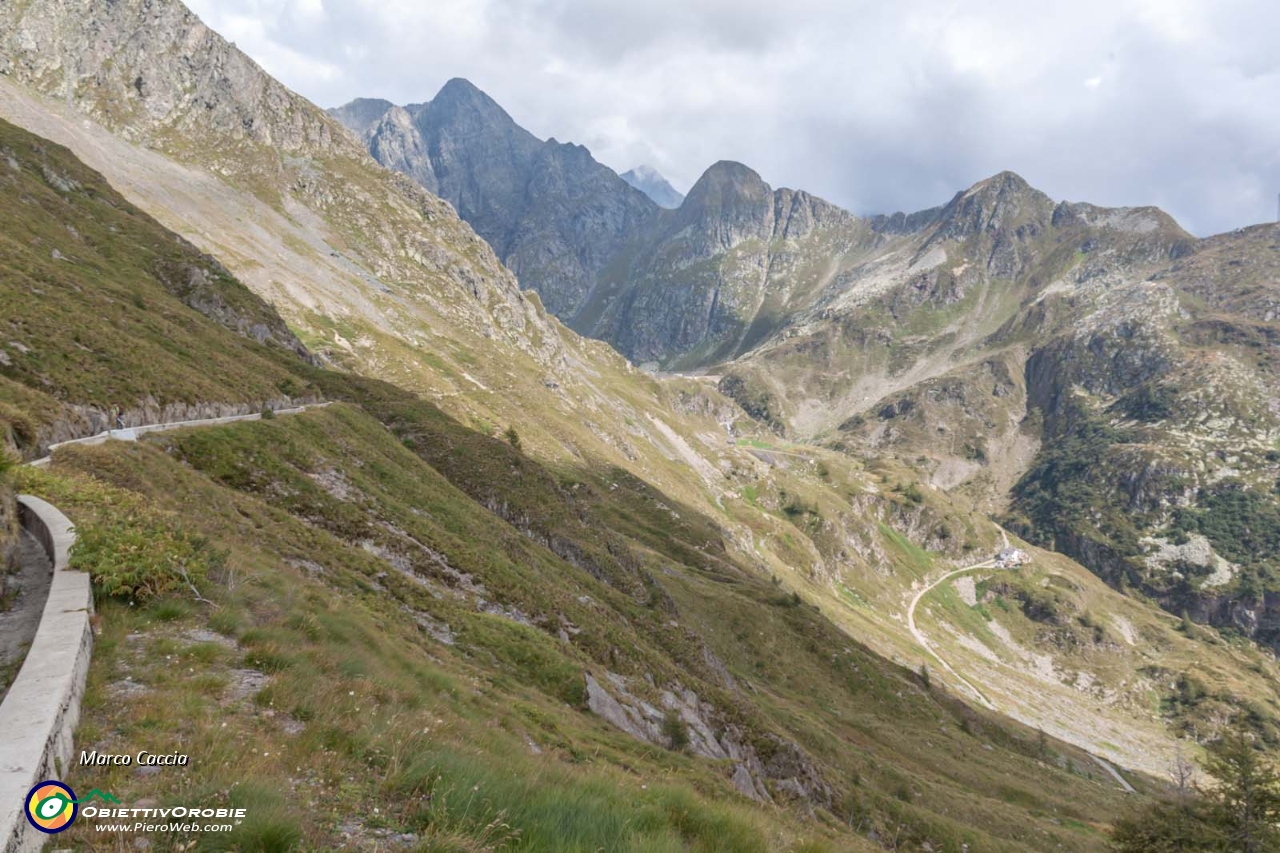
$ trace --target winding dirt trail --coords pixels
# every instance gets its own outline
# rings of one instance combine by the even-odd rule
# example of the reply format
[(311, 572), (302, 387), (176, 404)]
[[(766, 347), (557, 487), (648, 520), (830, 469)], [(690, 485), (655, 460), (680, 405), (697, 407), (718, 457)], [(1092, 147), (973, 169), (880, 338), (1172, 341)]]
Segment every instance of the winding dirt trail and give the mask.
[[(1002, 571), (994, 559), (953, 570), (942, 575), (926, 585), (914, 594), (907, 611), (907, 621), (909, 630), (920, 646), (956, 681), (962, 685), (989, 710), (1001, 713), (991, 700), (974, 684), (959, 674), (938, 652), (925, 635), (917, 626), (915, 620), (916, 608), (925, 595), (950, 579), (969, 572), (981, 570)], [(1135, 789), (1112, 764), (1099, 756), (1090, 752), (1090, 757), (1127, 793), (1135, 793)], [(1010, 544), (1006, 531), (1000, 529), (1004, 548), (1009, 548)]]
[(988, 709), (993, 711), (997, 710), (995, 706), (977, 687), (954, 670), (946, 660), (941, 657), (923, 632), (915, 624), (915, 610), (924, 596), (941, 584), (958, 575), (973, 571), (996, 568), (994, 559), (984, 562), (953, 570), (939, 577), (918, 591), (910, 603), (907, 613), (908, 628), (918, 644), (936, 660), (944, 670), (965, 687)]

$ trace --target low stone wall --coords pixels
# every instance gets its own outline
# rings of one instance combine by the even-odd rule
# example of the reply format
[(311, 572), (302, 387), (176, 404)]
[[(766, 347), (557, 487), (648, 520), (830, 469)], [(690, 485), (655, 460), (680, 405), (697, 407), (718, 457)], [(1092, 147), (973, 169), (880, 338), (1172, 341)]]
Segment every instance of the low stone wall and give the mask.
[(20, 524), (40, 541), (50, 556), (54, 573), (41, 621), (23, 666), (0, 707), (0, 852), (39, 851), (48, 837), (34, 829), (25, 818), (25, 796), (38, 781), (63, 778), (73, 757), (73, 732), (78, 722), (92, 648), (92, 593), (88, 574), (68, 569), (68, 556), (75, 537), (73, 526), (59, 510), (39, 498), (23, 495), (18, 498)]

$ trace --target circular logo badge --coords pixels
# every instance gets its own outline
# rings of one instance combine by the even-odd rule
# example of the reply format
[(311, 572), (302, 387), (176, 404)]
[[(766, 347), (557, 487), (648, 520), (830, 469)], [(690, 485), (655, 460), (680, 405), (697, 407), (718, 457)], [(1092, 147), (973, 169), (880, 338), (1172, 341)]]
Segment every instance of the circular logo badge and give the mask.
[(70, 826), (78, 814), (78, 807), (74, 793), (68, 786), (60, 782), (50, 780), (35, 785), (30, 791), (26, 799), (25, 812), (27, 819), (31, 825), (40, 831), (49, 834), (54, 834), (62, 831)]

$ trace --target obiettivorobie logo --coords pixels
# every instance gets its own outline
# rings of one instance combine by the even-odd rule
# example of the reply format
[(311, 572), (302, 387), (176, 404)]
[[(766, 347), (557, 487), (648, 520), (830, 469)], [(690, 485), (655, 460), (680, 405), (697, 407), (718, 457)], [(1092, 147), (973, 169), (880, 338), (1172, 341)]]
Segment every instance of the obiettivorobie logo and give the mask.
[(30, 824), (39, 831), (48, 834), (56, 834), (68, 828), (75, 820), (79, 812), (79, 804), (89, 802), (96, 798), (108, 803), (119, 804), (119, 800), (111, 794), (94, 789), (84, 798), (78, 800), (71, 788), (65, 784), (54, 780), (48, 780), (34, 785), (28, 794), (25, 803), (25, 814)]
[[(47, 780), (34, 786), (25, 798), (24, 812), (29, 823), (39, 831), (48, 834), (61, 833), (79, 818), (93, 819), (92, 830), (108, 832), (174, 832), (181, 833), (204, 832), (232, 832), (247, 816), (248, 808), (182, 806), (168, 807), (123, 807), (115, 796), (95, 788), (85, 797), (77, 799), (70, 786), (55, 780)], [(228, 821), (220, 823), (175, 822), (169, 819), (213, 818)], [(95, 799), (102, 800), (102, 805), (90, 804)], [(117, 820), (121, 823), (102, 823), (103, 820)], [(156, 823), (157, 819), (167, 822)]]

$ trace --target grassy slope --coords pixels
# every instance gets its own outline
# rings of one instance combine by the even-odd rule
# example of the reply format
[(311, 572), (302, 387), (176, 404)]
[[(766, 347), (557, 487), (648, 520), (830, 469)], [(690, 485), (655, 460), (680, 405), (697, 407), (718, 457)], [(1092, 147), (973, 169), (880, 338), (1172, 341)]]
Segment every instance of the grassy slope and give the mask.
[(0, 120), (0, 214), (7, 224), (0, 236), (0, 315), (5, 318), (0, 348), (0, 420), (8, 421), (15, 440), (31, 450), (42, 427), (68, 416), (65, 403), (106, 410), (113, 406), (257, 402), (306, 393), (295, 354), (279, 344), (267, 345), (233, 334), (190, 306), (198, 305), (230, 326), (261, 330), (265, 339), (282, 341), (291, 337), (279, 317), (212, 260), (129, 204), (96, 173), (86, 168), (66, 150)]
[[(170, 527), (203, 533), (229, 556), (206, 590), (215, 610), (178, 591), (145, 608), (104, 601), (82, 739), (84, 746), (166, 749), (176, 740), (195, 757), (191, 772), (143, 777), (120, 770), (76, 778), (126, 798), (251, 802), (257, 815), (239, 831), (243, 847), (332, 846), (346, 833), (369, 838), (384, 824), (419, 835), (426, 846), (476, 848), (515, 832), (528, 848), (776, 849), (810, 838), (856, 847), (848, 829), (1011, 851), (1061, 842), (1069, 849), (1095, 849), (1102, 836), (1084, 820), (1110, 814), (1107, 783), (1041, 765), (1029, 734), (1013, 734), (923, 690), (909, 672), (887, 665), (730, 555), (717, 522), (622, 471), (594, 462), (546, 467), (399, 388), (313, 369), (284, 350), (256, 344), (186, 306), (155, 273), (156, 246), (190, 250), (126, 206), (55, 147), (8, 129), (28, 205), (15, 211), (31, 239), (11, 244), (14, 267), (40, 259), (53, 222), (64, 216), (93, 238), (75, 259), (85, 271), (21, 298), (30, 281), (14, 275), (10, 295), (26, 323), (33, 295), (46, 312), (95, 332), (96, 353), (108, 363), (141, 368), (147, 394), (179, 401), (186, 383), (203, 381), (214, 399), (249, 400), (288, 383), (352, 402), (322, 413), (171, 436), (142, 445), (68, 449), (50, 472), (22, 471), (19, 487), (46, 496), (70, 513), (86, 536), (143, 520), (141, 543), (164, 553)], [(806, 807), (750, 808), (728, 785), (729, 766), (634, 742), (583, 711), (583, 672), (626, 674), (642, 695), (647, 673), (657, 686), (691, 688), (767, 760), (794, 741), (832, 791), (809, 820)], [(78, 350), (74, 334), (37, 337), (5, 380), (7, 415), (15, 434), (58, 420), (68, 403), (92, 403), (129, 393), (130, 370), (64, 370)], [(285, 790), (327, 804), (323, 821), (303, 825), (287, 808)], [(232, 356), (239, 365), (191, 378), (188, 356), (196, 348), (206, 365)], [(60, 190), (36, 163), (49, 156), (82, 189)], [(271, 312), (228, 279), (222, 286), (269, 322)], [(540, 746), (541, 757), (517, 758), (526, 739)], [(446, 623), (455, 645), (430, 639)], [(491, 611), (529, 615), (530, 626)]]
[[(232, 380), (205, 389), (206, 399), (255, 400), (287, 383), (322, 388), (331, 395), (356, 400), (390, 426), (462, 490), (564, 556), (594, 565), (618, 590), (636, 598), (655, 591), (644, 572), (656, 579), (676, 606), (698, 618), (701, 637), (734, 672), (786, 671), (790, 688), (760, 701), (761, 726), (786, 730), (835, 765), (828, 770), (845, 781), (872, 773), (849, 757), (846, 764), (826, 756), (841, 753), (831, 746), (871, 737), (892, 747), (874, 760), (882, 766), (908, 765), (908, 787), (899, 787), (889, 773), (874, 783), (871, 800), (877, 820), (884, 824), (903, 799), (918, 799), (925, 814), (911, 814), (910, 825), (934, 827), (934, 814), (941, 810), (1013, 837), (1024, 830), (1021, 810), (956, 792), (993, 790), (988, 782), (1013, 771), (1003, 752), (991, 765), (970, 770), (975, 760), (958, 738), (955, 765), (938, 772), (934, 755), (911, 757), (905, 747), (917, 745), (924, 729), (897, 729), (893, 706), (878, 707), (864, 729), (846, 728), (822, 717), (811, 705), (793, 704), (813, 693), (815, 684), (842, 683), (823, 668), (798, 665), (796, 648), (848, 643), (844, 636), (819, 633), (796, 646), (772, 638), (811, 626), (763, 619), (759, 601), (729, 608), (718, 594), (726, 585), (715, 578), (724, 573), (765, 601), (787, 597), (771, 589), (760, 590), (728, 552), (747, 553), (740, 540), (730, 549), (707, 548), (720, 523), (732, 523), (736, 535), (748, 529), (771, 567), (791, 586), (826, 595), (824, 569), (837, 566), (847, 587), (880, 604), (923, 572), (915, 546), (897, 541), (900, 534), (872, 534), (871, 553), (840, 556), (841, 542), (855, 541), (876, 528), (859, 515), (888, 515), (889, 529), (903, 528), (918, 542), (929, 536), (898, 498), (849, 503), (869, 481), (856, 464), (832, 458), (830, 483), (807, 471), (753, 466), (742, 452), (707, 454), (713, 463), (743, 472), (726, 484), (757, 499), (725, 497), (723, 514), (715, 506), (716, 493), (649, 424), (642, 413), (656, 411), (686, 437), (716, 429), (714, 419), (706, 414), (688, 416), (673, 405), (693, 383), (658, 383), (627, 370), (618, 360), (602, 356), (595, 345), (569, 339), (564, 357), (591, 366), (563, 384), (560, 395), (549, 395), (542, 373), (502, 344), (492, 344), (470, 329), (448, 329), (447, 317), (415, 315), (388, 331), (360, 318), (315, 316), (302, 329), (310, 341), (333, 349), (338, 336), (361, 344), (344, 361), (365, 371), (400, 381), (436, 398), (476, 431), (464, 430), (418, 400), (394, 393), (389, 403), (367, 385), (357, 388), (281, 359), (282, 354), (230, 336), (204, 339), (209, 327), (199, 324), (158, 277), (146, 275), (153, 261), (141, 258), (147, 240), (130, 235), (114, 249), (125, 257), (95, 259), (90, 252), (85, 279), (97, 285), (89, 291), (76, 292), (77, 279), (62, 279), (64, 286), (37, 294), (73, 325), (83, 322), (99, 329), (96, 350), (130, 364), (135, 358), (149, 370), (133, 387), (111, 384), (134, 381), (131, 376), (99, 370), (82, 387), (69, 369), (44, 382), (43, 376), (59, 365), (76, 364), (74, 350), (47, 349), (24, 366), (23, 383), (5, 383), (4, 391), (16, 423), (46, 423), (63, 413), (56, 397), (101, 404), (129, 392), (180, 397), (188, 382), (180, 350), (192, 339), (202, 346), (195, 361), (221, 355), (215, 350), (240, 351), (236, 364), (254, 364), (248, 377), (230, 368), (219, 374), (207, 370), (189, 381), (215, 382), (218, 374)], [(553, 467), (514, 478), (509, 454), (481, 434), (514, 421), (535, 454), (557, 460)], [(558, 698), (574, 698), (577, 689), (562, 664), (543, 677), (540, 663), (529, 663), (506, 683), (538, 683)], [(696, 647), (677, 643), (640, 655), (659, 672), (697, 672)], [(70, 215), (54, 197), (63, 194), (45, 182), (31, 187), (50, 204), (40, 206), (43, 224), (30, 226), (36, 239), (63, 239), (47, 214)], [(20, 260), (54, 277), (66, 264), (38, 256), (45, 244), (27, 243)], [(756, 624), (767, 625), (765, 649), (774, 660), (764, 664), (742, 649)], [(344, 251), (360, 248), (359, 222), (340, 222), (330, 232)], [(619, 542), (618, 537), (586, 534), (626, 529), (620, 540), (636, 555), (632, 566), (604, 559)], [(902, 633), (881, 618), (883, 648), (898, 648)], [(108, 295), (89, 312), (74, 314), (78, 298), (95, 299), (100, 291)], [(660, 570), (674, 564), (707, 573), (672, 578)], [(651, 512), (659, 502), (674, 508), (683, 522), (674, 538), (671, 511)], [(769, 604), (784, 616), (809, 618), (805, 609)], [(104, 316), (128, 331), (118, 337), (95, 322)], [(429, 329), (431, 345), (405, 342), (405, 333), (417, 334)], [(357, 168), (352, 184), (383, 188)], [(634, 479), (635, 472), (661, 485), (666, 497)], [(818, 511), (789, 512), (797, 495)], [(716, 524), (697, 518), (698, 510), (719, 513)], [(122, 260), (132, 275), (112, 279)], [(955, 529), (963, 530), (972, 523), (960, 512)], [(723, 775), (715, 775), (716, 795), (725, 791)], [(567, 527), (574, 535), (557, 539), (554, 534)], [(955, 829), (945, 825), (936, 830), (942, 838)], [(880, 572), (882, 560), (893, 569), (889, 577)], [(1027, 784), (1035, 791), (1043, 782), (1033, 777)], [(239, 262), (246, 271), (254, 264), (247, 256)], [(1026, 803), (1022, 795), (1009, 794), (1005, 799)], [(453, 540), (449, 547), (464, 550), (467, 544)], [(853, 622), (861, 637), (867, 623)], [(78, 263), (86, 259), (60, 250)], [(131, 350), (146, 345), (145, 357)], [(839, 816), (855, 815), (851, 806)], [(321, 252), (313, 245), (303, 254)], [(704, 454), (708, 444), (694, 444)], [(616, 469), (626, 464), (632, 475)], [(412, 282), (425, 289), (426, 279)], [(909, 781), (922, 778), (917, 789)]]
[[(15, 76), (0, 79), (0, 112), (66, 144), (99, 169), (137, 206), (222, 260), (256, 293), (272, 300), (307, 344), (345, 367), (412, 389), (477, 431), (498, 434), (514, 423), (532, 455), (568, 469), (624, 470), (725, 525), (728, 548), (763, 571), (830, 603), (840, 583), (877, 604), (900, 593), (917, 578), (893, 560), (898, 548), (876, 525), (880, 520), (917, 543), (932, 547), (939, 514), (922, 519), (890, 495), (880, 495), (858, 461), (830, 458), (831, 483), (818, 482), (808, 470), (759, 462), (748, 452), (727, 446), (722, 422), (751, 437), (755, 428), (713, 391), (692, 382), (655, 380), (634, 370), (605, 347), (566, 333), (530, 295), (520, 296), (510, 275), (448, 207), (377, 167), (322, 112), (273, 81), (218, 36), (195, 28), (178, 3), (113, 3), (46, 29), (27, 25), (38, 7), (14, 7)], [(891, 607), (860, 610), (856, 630), (880, 649), (916, 666), (921, 652), (907, 641)], [(948, 527), (967, 532), (942, 549), (941, 561), (965, 559), (970, 549), (991, 545), (991, 530), (969, 509), (950, 507)], [(141, 75), (148, 88), (168, 87), (175, 110), (161, 119), (150, 112), (162, 101), (141, 102), (133, 82)], [(59, 414), (44, 395), (16, 384), (4, 390), (29, 413), (46, 406), (45, 421)], [(98, 39), (101, 51), (71, 53), (78, 77), (46, 62), (83, 38)], [(1002, 316), (1003, 298), (987, 299), (991, 309), (969, 333), (982, 334)], [(926, 340), (921, 334), (887, 354), (894, 362), (909, 361)], [(791, 355), (812, 365), (823, 344), (799, 339)], [(831, 376), (840, 376), (857, 347), (835, 346)], [(786, 509), (797, 494), (818, 511), (793, 517)], [(813, 392), (813, 370), (788, 385)], [(65, 87), (70, 78), (112, 83)], [(244, 118), (252, 117), (256, 132), (245, 134)]]
[[(1018, 735), (926, 693), (913, 678), (850, 642), (808, 607), (790, 605), (768, 582), (664, 558), (660, 596), (637, 598), (557, 558), (468, 499), (369, 416), (348, 405), (299, 417), (183, 433), (135, 447), (76, 448), (59, 454), (52, 474), (25, 473), (23, 487), (49, 495), (85, 526), (135, 490), (230, 553), (208, 593), (218, 608), (193, 605), (180, 594), (143, 609), (106, 604), (82, 744), (159, 745), (178, 738), (194, 756), (191, 772), (147, 777), (84, 771), (73, 780), (109, 788), (127, 800), (184, 796), (272, 804), (281, 789), (326, 801), (331, 819), (299, 828), (313, 846), (331, 844), (352, 815), (439, 841), (456, 834), (474, 847), (497, 817), (533, 849), (629, 848), (776, 849), (806, 835), (848, 845), (847, 822), (958, 848), (963, 841), (982, 849), (1096, 849), (1102, 838), (1091, 825), (1112, 808), (1111, 785), (1085, 776), (1083, 756), (1073, 756), (1074, 774), (1041, 763), (1031, 734)], [(801, 825), (789, 810), (745, 810), (726, 780), (729, 767), (640, 744), (582, 712), (582, 670), (647, 673), (660, 685), (677, 682), (729, 713), (755, 743), (772, 734), (800, 741), (838, 793), (832, 805)], [(455, 571), (485, 585), (484, 598), (530, 616), (537, 628), (484, 612), (458, 590)], [(270, 676), (263, 693), (242, 702), (232, 699), (237, 667)], [(704, 642), (741, 686), (716, 685), (698, 660)], [(563, 788), (556, 804), (529, 795), (535, 779)], [(443, 645), (417, 626), (448, 624), (456, 645)], [(660, 524), (667, 511), (654, 506), (632, 518), (641, 526)], [(280, 833), (291, 825), (282, 806), (265, 809)], [(335, 482), (332, 471), (342, 474), (341, 500), (314, 481)], [(565, 621), (581, 629), (568, 643), (554, 634)], [(253, 788), (238, 793), (246, 761), (253, 769)], [(495, 442), (489, 452), (508, 465), (508, 452)], [(305, 724), (296, 735), (280, 732), (294, 720)], [(520, 477), (542, 475), (527, 459)], [(425, 554), (445, 554), (451, 573)], [(527, 758), (531, 740), (543, 754)]]

